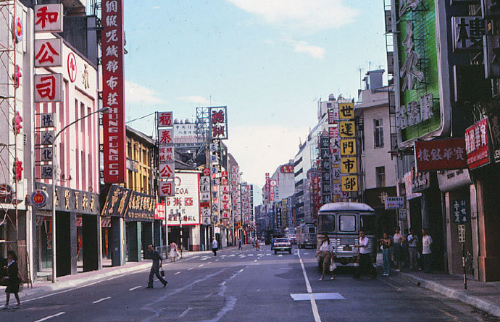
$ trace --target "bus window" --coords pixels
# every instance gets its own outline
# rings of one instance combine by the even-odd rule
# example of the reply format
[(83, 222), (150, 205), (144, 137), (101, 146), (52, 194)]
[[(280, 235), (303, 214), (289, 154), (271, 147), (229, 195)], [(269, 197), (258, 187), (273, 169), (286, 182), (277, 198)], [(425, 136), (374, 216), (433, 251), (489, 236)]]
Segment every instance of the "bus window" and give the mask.
[(318, 228), (319, 226), (319, 231), (324, 232), (331, 232), (335, 231), (335, 216), (333, 215), (322, 215), (320, 216), (319, 217), (319, 223)]
[(316, 229), (312, 227), (309, 228), (309, 233), (312, 234), (316, 233)]
[(339, 218), (340, 226), (339, 224), (340, 231), (345, 232), (355, 232), (356, 230), (356, 216), (352, 215), (340, 215)]
[(365, 233), (366, 234), (370, 235), (375, 233), (375, 216), (371, 215), (361, 215), (360, 218), (360, 224), (361, 228)]

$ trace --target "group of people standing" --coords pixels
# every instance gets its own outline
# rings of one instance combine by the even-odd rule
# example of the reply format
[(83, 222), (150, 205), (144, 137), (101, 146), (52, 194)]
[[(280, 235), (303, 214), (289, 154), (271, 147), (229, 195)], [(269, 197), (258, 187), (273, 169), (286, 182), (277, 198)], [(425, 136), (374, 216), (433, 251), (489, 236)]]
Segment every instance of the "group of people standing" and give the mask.
[[(402, 264), (407, 258), (409, 261), (409, 266), (410, 270), (415, 270), (420, 269), (419, 262), (419, 258), (420, 256), (422, 266), (425, 272), (430, 273), (431, 252), (432, 254), (431, 247), (433, 241), (426, 229), (423, 229), (421, 238), (411, 229), (409, 234), (406, 237), (400, 233), (400, 228), (396, 226), (395, 233), (391, 238), (385, 231), (379, 242), (383, 255), (383, 276), (389, 276), (391, 269), (391, 264), (393, 260), (397, 267), (396, 270), (397, 272), (401, 271)], [(392, 259), (391, 256), (391, 250), (392, 252)]]

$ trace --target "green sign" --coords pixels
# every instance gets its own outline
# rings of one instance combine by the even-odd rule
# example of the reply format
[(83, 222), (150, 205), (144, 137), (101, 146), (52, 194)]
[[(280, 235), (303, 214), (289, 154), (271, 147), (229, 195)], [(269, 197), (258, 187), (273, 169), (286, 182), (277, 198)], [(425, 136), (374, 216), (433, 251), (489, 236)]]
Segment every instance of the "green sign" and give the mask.
[(396, 112), (396, 125), (403, 142), (418, 138), (438, 129), (441, 123), (437, 46), (436, 33), (435, 0), (398, 0), (396, 4), (397, 29), (399, 33), (397, 46), (399, 61), (399, 77), (400, 103)]

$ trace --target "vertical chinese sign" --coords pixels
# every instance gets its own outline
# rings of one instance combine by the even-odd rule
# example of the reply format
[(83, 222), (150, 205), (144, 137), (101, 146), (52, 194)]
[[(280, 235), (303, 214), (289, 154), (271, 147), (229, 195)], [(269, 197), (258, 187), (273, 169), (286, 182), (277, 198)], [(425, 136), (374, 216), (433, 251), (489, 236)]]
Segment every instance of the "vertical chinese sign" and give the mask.
[(227, 106), (209, 107), (209, 126), (211, 140), (210, 149), (211, 184), (212, 200), (211, 198), (212, 208), (212, 224), (218, 224), (221, 222), (227, 227), (231, 223), (229, 202), (230, 198), (229, 181), (229, 176), (228, 171), (222, 171), (222, 149), (223, 149), (221, 141), (228, 138), (227, 126), (228, 122), (227, 117)]
[(124, 78), (124, 41), (123, 18), (123, 0), (102, 0), (102, 21), (103, 29), (101, 33), (102, 63), (102, 83), (103, 89), (102, 93), (103, 107), (108, 107), (109, 111), (103, 115), (103, 144), (104, 166), (104, 183), (122, 183), (126, 182), (126, 154), (125, 115)]
[[(320, 155), (319, 153), (320, 161), (319, 159), (321, 174), (321, 204), (327, 204), (332, 202), (332, 198), (331, 177), (331, 168), (330, 164), (331, 160), (330, 147), (330, 138), (327, 134), (319, 136), (319, 147)], [(314, 209), (313, 213), (316, 214), (320, 207), (320, 203), (318, 201), (319, 198), (315, 198), (313, 203)], [(315, 195), (313, 192), (313, 199)]]
[[(36, 39), (34, 43), (34, 64), (37, 73), (34, 77), (34, 93), (35, 103), (50, 103), (63, 102), (63, 75), (59, 73), (46, 73), (50, 72), (47, 68), (62, 67), (62, 39), (54, 38), (49, 39)], [(53, 147), (56, 129), (55, 116), (56, 106), (52, 104), (53, 112), (45, 113), (40, 113), (40, 107), (37, 108), (36, 123), (36, 137), (35, 141), (36, 159), (36, 167), (37, 179), (52, 179), (54, 170), (53, 165)], [(61, 32), (63, 31), (63, 4), (35, 5), (35, 32), (39, 34)], [(42, 71), (44, 74), (37, 74)]]
[(356, 147), (356, 129), (354, 117), (354, 103), (339, 103), (339, 123), (340, 145), (340, 163), (341, 185), (342, 198), (344, 199), (351, 198), (351, 193), (357, 192), (359, 188), (358, 185)]
[(159, 153), (158, 156), (159, 182), (158, 180), (159, 188), (159, 193), (160, 197), (169, 197), (175, 195), (175, 186), (174, 182), (175, 172), (174, 138), (173, 125), (173, 112), (157, 112), (158, 149)]

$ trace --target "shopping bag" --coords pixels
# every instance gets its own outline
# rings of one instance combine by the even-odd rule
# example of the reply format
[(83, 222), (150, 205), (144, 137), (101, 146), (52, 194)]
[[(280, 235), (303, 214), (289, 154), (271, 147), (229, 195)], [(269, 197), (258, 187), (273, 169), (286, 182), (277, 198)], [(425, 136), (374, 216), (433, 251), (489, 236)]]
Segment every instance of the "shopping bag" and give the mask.
[(333, 260), (332, 260), (330, 264), (330, 271), (332, 271), (336, 270), (337, 266)]
[(160, 274), (162, 277), (165, 276), (165, 272), (162, 268), (160, 271)]

